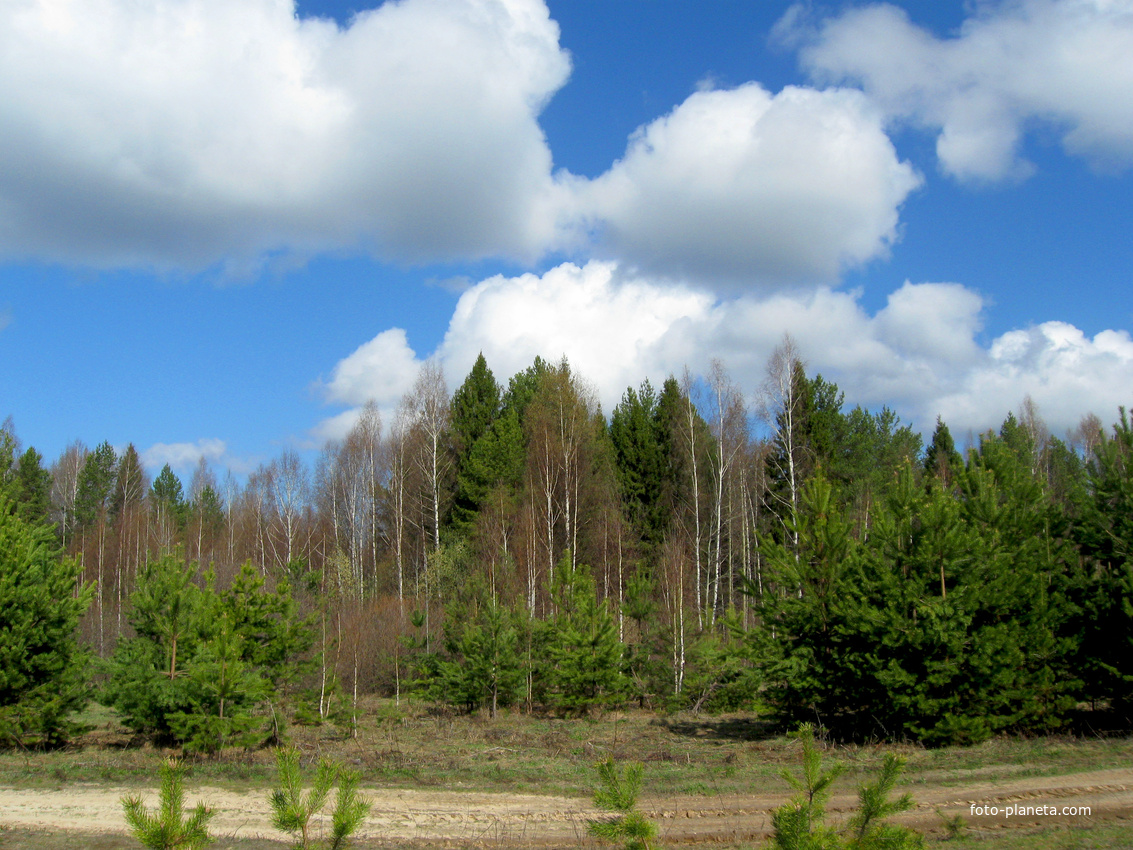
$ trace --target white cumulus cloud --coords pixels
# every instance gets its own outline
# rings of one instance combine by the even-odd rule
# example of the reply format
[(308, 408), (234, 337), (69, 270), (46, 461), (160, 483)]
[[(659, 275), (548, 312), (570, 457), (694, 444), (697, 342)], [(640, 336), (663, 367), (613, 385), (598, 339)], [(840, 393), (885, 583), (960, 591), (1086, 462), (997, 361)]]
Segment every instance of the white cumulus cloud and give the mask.
[(297, 18), (292, 0), (156, 0), (142, 4), (118, 0), (11, 0), (0, 7), (0, 256), (28, 256), (104, 267), (134, 265), (197, 269), (222, 260), (252, 262), (266, 252), (355, 247), (402, 259), (539, 253), (548, 239), (551, 158), (537, 121), (538, 111), (569, 74), (569, 56), (558, 46), (558, 29), (540, 0), (406, 0), (359, 13), (344, 30), (329, 21)]
[(879, 119), (860, 92), (843, 89), (824, 91), (789, 86), (774, 96), (754, 82), (734, 89), (698, 91), (665, 116), (636, 131), (623, 158), (605, 174), (576, 190), (601, 248), (648, 271), (677, 277), (689, 274), (736, 283), (835, 280), (842, 269), (884, 254), (897, 235), (898, 208), (921, 180), (909, 164), (899, 161)]
[(649, 364), (649, 375), (658, 370), (678, 370), (684, 361), (697, 356), (697, 339), (681, 338), (685, 327), (711, 314), (714, 297), (682, 286), (657, 286), (635, 277), (623, 277), (614, 263), (592, 261), (583, 267), (564, 263), (540, 276), (529, 274), (511, 278), (495, 275), (462, 294), (438, 353), (451, 379), (460, 380), (481, 351), (503, 380), (530, 365), (536, 355), (556, 363), (565, 354), (577, 371), (594, 384), (607, 408), (629, 384), (641, 381), (643, 365)]
[[(454, 390), (481, 351), (501, 383), (539, 356), (554, 361), (565, 355), (575, 370), (594, 386), (607, 414), (625, 391), (647, 377), (656, 385), (687, 366), (695, 373), (707, 374), (711, 358), (720, 357), (751, 400), (763, 380), (766, 360), (787, 332), (796, 340), (812, 374), (819, 373), (840, 384), (850, 405), (891, 406), (917, 428), (930, 430), (938, 414), (959, 434), (995, 428), (1029, 394), (1055, 434), (1065, 433), (1088, 411), (1112, 418), (1133, 385), (1133, 341), (1126, 330), (1106, 330), (1090, 338), (1073, 325), (1055, 321), (1007, 332), (985, 344), (980, 341), (986, 304), (979, 294), (956, 283), (906, 283), (890, 294), (885, 306), (872, 315), (861, 305), (858, 293), (823, 288), (721, 299), (700, 290), (627, 272), (612, 263), (593, 261), (582, 267), (566, 263), (539, 276), (493, 277), (474, 285), (461, 296), (443, 342), (435, 352)], [(370, 397), (387, 410), (397, 406), (396, 386), (408, 386), (421, 361), (406, 345), (402, 331), (384, 331), (336, 365), (328, 399), (357, 406)], [(356, 417), (355, 407), (321, 423), (314, 435), (343, 434)], [(399, 374), (397, 383), (381, 375)]]
[(781, 24), (780, 33), (801, 44), (802, 63), (822, 82), (855, 82), (888, 111), (938, 132), (937, 151), (943, 169), (962, 179), (994, 180), (1025, 176), (1032, 168), (1019, 154), (1021, 138), (1033, 125), (1045, 125), (1061, 135), (1065, 149), (1105, 168), (1128, 166), (1133, 160), (1133, 4), (1129, 0), (1018, 0), (978, 4), (955, 37), (939, 38), (913, 24), (905, 11), (886, 3), (852, 9), (812, 27), (799, 23), (807, 17), (796, 8)]
[(420, 364), (408, 343), (405, 331), (399, 327), (382, 332), (362, 345), (336, 365), (329, 380), (323, 382), (323, 392), (327, 401), (361, 406), (371, 399), (386, 402), (400, 398), (413, 384)]
[(1105, 422), (1115, 421), (1118, 407), (1133, 405), (1133, 340), (1126, 330), (1105, 330), (1090, 338), (1075, 326), (1059, 321), (1049, 321), (1030, 328), (1011, 331), (994, 340), (979, 366), (963, 375), (955, 390), (937, 400), (941, 415), (958, 426), (979, 431), (988, 427), (1006, 402), (1016, 405), (1026, 394), (1031, 397), (1056, 435), (1064, 433), (1087, 412), (1094, 412)]
[(555, 251), (585, 259), (595, 253), (674, 280), (689, 274), (742, 286), (834, 279), (842, 269), (882, 256), (898, 235), (898, 208), (920, 179), (895, 153), (879, 118), (859, 91), (790, 87), (773, 95), (754, 82), (728, 90), (700, 90), (631, 137), (624, 157), (594, 181), (557, 171), (538, 119), (544, 106), (570, 75), (570, 60), (543, 0), (400, 0), (360, 12), (346, 25), (297, 17), (293, 0), (9, 0), (0, 8), (0, 260), (29, 258), (102, 268), (135, 267), (193, 271), (220, 266), (232, 272), (254, 270), (268, 258), (282, 263), (326, 251), (363, 252), (382, 260), (418, 262), (500, 257), (528, 264)]

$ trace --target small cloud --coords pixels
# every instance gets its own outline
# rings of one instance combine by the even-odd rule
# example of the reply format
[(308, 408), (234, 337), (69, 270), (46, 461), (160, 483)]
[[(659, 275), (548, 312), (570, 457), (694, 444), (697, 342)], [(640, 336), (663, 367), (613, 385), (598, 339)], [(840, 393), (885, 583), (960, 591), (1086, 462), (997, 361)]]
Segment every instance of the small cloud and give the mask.
[(392, 328), (381, 332), (336, 364), (328, 381), (320, 382), (319, 386), (327, 402), (360, 406), (374, 400), (379, 406), (394, 405), (413, 384), (421, 364), (409, 345), (405, 330), (400, 328)]
[(173, 443), (155, 443), (140, 454), (143, 465), (150, 471), (160, 470), (166, 463), (176, 471), (185, 472), (192, 470), (202, 458), (211, 463), (218, 463), (226, 456), (227, 446), (225, 441), (213, 438), (205, 438), (192, 443), (187, 442)]
[(0, 331), (2, 331), (8, 327), (14, 320), (14, 315), (10, 307), (3, 308), (0, 308)]
[(469, 277), (465, 275), (451, 276), (453, 277), (443, 278), (429, 277), (425, 279), (424, 285), (429, 287), (436, 288), (458, 295), (464, 292), (473, 286), (475, 282)]

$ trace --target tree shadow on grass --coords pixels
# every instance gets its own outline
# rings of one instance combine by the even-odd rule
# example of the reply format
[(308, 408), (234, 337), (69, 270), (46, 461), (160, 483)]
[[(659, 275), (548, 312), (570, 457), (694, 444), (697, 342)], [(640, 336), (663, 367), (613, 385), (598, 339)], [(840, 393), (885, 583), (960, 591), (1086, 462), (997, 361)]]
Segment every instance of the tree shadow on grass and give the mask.
[(705, 740), (746, 741), (750, 742), (763, 741), (774, 738), (782, 734), (782, 725), (775, 721), (752, 715), (737, 715), (713, 716), (681, 716), (658, 720), (657, 723), (674, 735)]

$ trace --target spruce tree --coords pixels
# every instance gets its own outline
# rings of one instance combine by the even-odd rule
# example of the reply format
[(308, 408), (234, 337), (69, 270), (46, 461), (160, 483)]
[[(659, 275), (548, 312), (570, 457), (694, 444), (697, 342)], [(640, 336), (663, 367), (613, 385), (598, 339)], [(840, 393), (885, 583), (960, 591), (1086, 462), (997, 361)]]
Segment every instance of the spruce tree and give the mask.
[(668, 471), (668, 456), (671, 452), (658, 407), (658, 400), (650, 383), (645, 380), (638, 391), (628, 388), (612, 414), (609, 429), (623, 502), (627, 517), (651, 552), (663, 539), (668, 524), (672, 485)]
[(956, 449), (954, 441), (946, 423), (938, 415), (936, 425), (923, 460), (923, 468), (926, 475), (933, 476), (948, 486), (952, 484), (963, 465), (963, 461), (959, 453)]
[(454, 394), (451, 405), (451, 425), (455, 454), (456, 493), (450, 513), (452, 523), (458, 531), (465, 531), (474, 519), (487, 491), (494, 482), (480, 469), (469, 469), (470, 461), (479, 441), (486, 436), (500, 413), (501, 400), (499, 387), (481, 352), (477, 358), (469, 374)]

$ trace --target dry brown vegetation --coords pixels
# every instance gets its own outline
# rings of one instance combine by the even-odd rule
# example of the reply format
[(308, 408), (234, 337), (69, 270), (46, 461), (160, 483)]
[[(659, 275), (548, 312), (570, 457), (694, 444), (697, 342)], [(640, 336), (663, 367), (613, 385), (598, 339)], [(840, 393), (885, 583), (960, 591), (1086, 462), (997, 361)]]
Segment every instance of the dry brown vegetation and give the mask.
[[(748, 715), (659, 717), (645, 712), (612, 713), (585, 721), (503, 714), (495, 720), (433, 712), (422, 706), (367, 699), (357, 738), (329, 726), (295, 728), (291, 735), (308, 761), (330, 755), (362, 771), (364, 792), (375, 801), (374, 813), (360, 834), (359, 847), (439, 846), (520, 848), (597, 846), (585, 833), (596, 762), (612, 754), (617, 760), (641, 760), (647, 766), (642, 808), (660, 822), (663, 845), (763, 846), (772, 809), (789, 796), (779, 773), (798, 764), (798, 743), (777, 735), (763, 722)], [(885, 750), (899, 749), (909, 760), (904, 782), (919, 804), (906, 818), (938, 842), (950, 837), (944, 820), (960, 814), (966, 826), (947, 846), (988, 848), (1119, 847), (1133, 809), (1133, 741), (1127, 739), (997, 739), (978, 747), (929, 750), (914, 746), (835, 746), (828, 756), (850, 763), (830, 809), (834, 818), (853, 807), (855, 785), (875, 771)], [(50, 850), (67, 847), (120, 848), (139, 846), (126, 834), (118, 798), (141, 789), (152, 798), (161, 751), (135, 741), (104, 711), (90, 716), (98, 725), (67, 752), (0, 754), (0, 849)], [(267, 790), (275, 779), (272, 751), (225, 751), (220, 758), (196, 760), (186, 781), (189, 802), (204, 799), (218, 810), (213, 829), (220, 847), (273, 848), (285, 845), (268, 824)], [(1090, 817), (972, 818), (970, 802), (1092, 806)]]

